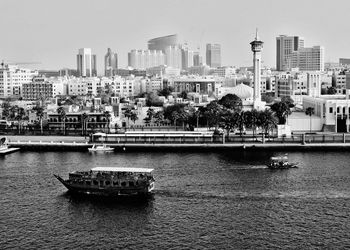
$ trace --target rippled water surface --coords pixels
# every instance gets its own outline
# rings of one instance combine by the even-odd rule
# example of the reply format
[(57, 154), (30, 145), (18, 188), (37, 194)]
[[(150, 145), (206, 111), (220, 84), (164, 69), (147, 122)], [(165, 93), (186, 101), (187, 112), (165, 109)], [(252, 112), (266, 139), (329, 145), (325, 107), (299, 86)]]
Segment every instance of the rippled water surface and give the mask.
[[(92, 154), (80, 152), (18, 152), (0, 158), (0, 188), (1, 192), (0, 205), (0, 248), (46, 249), (234, 249), (296, 248), (301, 249), (341, 249), (350, 247), (350, 154), (346, 152), (289, 152), (290, 162), (300, 162), (300, 168), (281, 171), (272, 171), (265, 168), (264, 163), (278, 152), (194, 153), (132, 153)], [(112, 202), (71, 197), (52, 174), (57, 173), (65, 177), (73, 170), (87, 170), (96, 166), (144, 167), (155, 168), (156, 189), (154, 198), (146, 202)]]

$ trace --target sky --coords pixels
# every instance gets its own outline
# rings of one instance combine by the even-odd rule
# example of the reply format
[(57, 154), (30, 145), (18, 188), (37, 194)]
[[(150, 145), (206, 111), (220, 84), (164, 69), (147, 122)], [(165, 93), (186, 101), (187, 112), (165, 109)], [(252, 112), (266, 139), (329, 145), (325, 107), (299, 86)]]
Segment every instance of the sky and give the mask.
[(276, 37), (281, 34), (302, 36), (305, 40), (305, 46), (321, 45), (325, 47), (325, 62), (337, 62), (340, 58), (350, 58), (350, 23), (349, 19), (350, 1), (346, 0), (244, 0), (126, 0), (0, 0), (0, 19), (1, 27), (0, 52), (0, 61), (11, 62), (42, 62), (37, 65), (24, 65), (22, 67), (57, 70), (63, 68), (76, 68), (76, 55), (79, 48), (89, 47), (97, 57), (98, 72), (102, 73), (104, 69), (104, 56), (109, 48), (118, 53), (119, 68), (125, 68), (127, 64), (127, 53), (132, 49), (147, 49), (147, 41), (153, 38), (178, 33), (181, 42), (187, 42), (194, 51), (199, 47), (205, 59), (205, 43), (219, 43), (222, 47), (222, 64), (234, 66), (252, 66), (252, 54), (249, 43), (254, 39), (256, 27), (259, 31), (259, 38), (264, 41), (263, 66), (276, 67)]

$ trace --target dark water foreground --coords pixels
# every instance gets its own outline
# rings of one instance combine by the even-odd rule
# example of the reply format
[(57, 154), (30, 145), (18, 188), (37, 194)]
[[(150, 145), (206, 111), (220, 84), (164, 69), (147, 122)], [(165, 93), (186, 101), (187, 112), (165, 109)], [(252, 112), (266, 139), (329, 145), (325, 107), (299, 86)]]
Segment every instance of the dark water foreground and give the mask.
[[(274, 152), (268, 151), (241, 151), (220, 153), (164, 153), (160, 152), (132, 153), (91, 154), (83, 152), (20, 152), (0, 157), (0, 249), (20, 248), (25, 249), (245, 249), (273, 249), (277, 248), (316, 249), (343, 249), (350, 246), (350, 154), (346, 152), (289, 152), (290, 161), (301, 161), (300, 168), (283, 171), (272, 171), (265, 168), (264, 164)], [(156, 189), (154, 198), (143, 202), (132, 201), (119, 202), (96, 199), (77, 198), (67, 193), (65, 189), (51, 174), (56, 173), (66, 176), (68, 172), (79, 169), (86, 170), (96, 166), (155, 167)]]

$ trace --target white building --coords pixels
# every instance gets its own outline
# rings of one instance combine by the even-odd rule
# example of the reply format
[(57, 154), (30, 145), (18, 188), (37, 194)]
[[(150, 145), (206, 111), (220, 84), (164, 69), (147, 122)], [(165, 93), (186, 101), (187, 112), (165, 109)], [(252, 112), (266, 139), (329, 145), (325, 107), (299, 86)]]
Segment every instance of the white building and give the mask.
[(180, 47), (178, 46), (169, 46), (165, 49), (166, 59), (166, 65), (170, 67), (178, 69), (182, 69), (182, 51)]
[(133, 68), (136, 69), (142, 69), (142, 70), (162, 65), (166, 64), (165, 63), (165, 56), (161, 50), (130, 50), (132, 51), (128, 53), (128, 65)]
[(215, 75), (221, 77), (232, 77), (236, 75), (236, 68), (232, 67), (218, 67), (213, 70), (213, 75)]
[(34, 76), (38, 76), (38, 71), (27, 69), (19, 68), (18, 66), (14, 65), (3, 65), (0, 69), (0, 97), (6, 97), (14, 95), (21, 95), (21, 89), (23, 84), (32, 82), (32, 80)]

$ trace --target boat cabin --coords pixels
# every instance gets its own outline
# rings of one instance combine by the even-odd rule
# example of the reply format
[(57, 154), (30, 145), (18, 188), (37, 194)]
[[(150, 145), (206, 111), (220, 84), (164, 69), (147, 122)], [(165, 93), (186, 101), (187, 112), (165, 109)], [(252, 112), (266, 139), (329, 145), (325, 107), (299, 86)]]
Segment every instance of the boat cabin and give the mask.
[(152, 173), (153, 169), (141, 168), (130, 168), (108, 167), (96, 167), (88, 171), (76, 171), (69, 174), (69, 181), (75, 184), (79, 184), (88, 186), (111, 187), (134, 187), (144, 185), (149, 182), (154, 180)]

